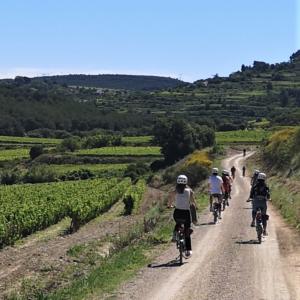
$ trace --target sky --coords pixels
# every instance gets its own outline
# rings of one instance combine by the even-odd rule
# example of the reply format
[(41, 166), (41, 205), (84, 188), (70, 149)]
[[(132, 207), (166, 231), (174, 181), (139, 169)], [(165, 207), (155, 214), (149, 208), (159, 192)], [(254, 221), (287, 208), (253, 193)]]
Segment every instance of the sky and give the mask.
[(191, 82), (200, 79), (215, 75), (226, 76), (240, 68), (242, 64), (251, 65), (255, 60), (273, 63), (288, 61), (290, 55), (300, 48), (300, 0), (144, 0), (0, 0), (0, 78), (12, 78), (16, 76), (35, 76), (59, 74), (133, 74), (169, 76)]

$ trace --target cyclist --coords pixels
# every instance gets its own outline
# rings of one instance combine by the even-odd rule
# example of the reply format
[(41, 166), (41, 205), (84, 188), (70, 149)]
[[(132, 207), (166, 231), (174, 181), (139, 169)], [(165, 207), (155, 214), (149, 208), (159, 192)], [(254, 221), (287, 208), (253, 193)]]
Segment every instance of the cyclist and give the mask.
[(262, 212), (262, 213), (263, 235), (267, 235), (267, 222), (268, 218), (267, 211), (267, 201), (270, 200), (270, 193), (269, 188), (266, 184), (266, 174), (264, 173), (259, 173), (257, 177), (257, 180), (251, 191), (250, 197), (252, 200), (252, 220), (251, 227), (255, 227), (255, 218), (257, 210), (260, 208)]
[(192, 204), (196, 207), (193, 190), (187, 186), (188, 180), (187, 176), (183, 175), (178, 175), (176, 182), (176, 190), (170, 193), (168, 203), (168, 207), (172, 207), (175, 200), (175, 209), (173, 215), (173, 217), (176, 223), (174, 230), (173, 235), (172, 241), (174, 241), (176, 232), (179, 228), (182, 223), (182, 220), (184, 220), (185, 236), (186, 252), (186, 256), (189, 257), (192, 253), (191, 243), (191, 239), (190, 234), (192, 233), (191, 226), (191, 218), (190, 205)]
[(234, 166), (232, 166), (231, 171), (232, 178), (235, 179), (235, 175), (236, 169)]
[[(218, 168), (213, 168), (212, 170), (212, 174), (209, 178), (210, 200), (209, 198), (210, 204), (210, 211), (212, 211), (213, 210), (212, 205), (213, 200), (213, 196), (217, 196), (220, 205), (222, 202), (222, 196), (224, 192), (223, 181), (221, 177), (217, 175), (219, 171)], [(221, 218), (221, 215), (218, 217)]]
[(258, 175), (260, 172), (259, 170), (255, 169), (253, 175), (251, 179), (251, 186), (254, 186), (256, 183)]
[(244, 147), (243, 151), (243, 155), (245, 158), (246, 154), (246, 149)]
[(245, 177), (246, 167), (244, 165), (242, 168), (242, 173), (243, 177)]
[(229, 202), (228, 200), (230, 196), (231, 188), (231, 180), (232, 180), (230, 176), (229, 171), (225, 170), (223, 170), (222, 173), (223, 186), (224, 192), (224, 196), (227, 200), (226, 204), (229, 206)]

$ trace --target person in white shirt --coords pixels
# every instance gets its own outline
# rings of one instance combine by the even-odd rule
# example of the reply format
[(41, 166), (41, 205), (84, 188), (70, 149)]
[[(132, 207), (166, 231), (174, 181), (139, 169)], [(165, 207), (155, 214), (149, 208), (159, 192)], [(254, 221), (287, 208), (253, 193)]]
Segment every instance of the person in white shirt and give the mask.
[(171, 192), (169, 196), (168, 207), (172, 207), (175, 200), (175, 208), (174, 212), (173, 217), (176, 223), (174, 230), (175, 233), (179, 228), (181, 226), (182, 220), (185, 220), (184, 224), (185, 232), (186, 255), (187, 257), (192, 254), (191, 239), (190, 235), (191, 233), (191, 218), (190, 205), (192, 204), (196, 207), (193, 190), (189, 187), (187, 185), (188, 180), (187, 176), (183, 175), (178, 175), (177, 180), (176, 191)]
[(224, 192), (224, 189), (222, 177), (218, 176), (218, 172), (219, 172), (218, 168), (213, 168), (212, 170), (212, 174), (209, 178), (209, 186), (210, 200), (209, 198), (210, 204), (210, 211), (212, 211), (212, 206), (213, 196), (217, 196), (221, 205), (222, 201), (222, 196)]

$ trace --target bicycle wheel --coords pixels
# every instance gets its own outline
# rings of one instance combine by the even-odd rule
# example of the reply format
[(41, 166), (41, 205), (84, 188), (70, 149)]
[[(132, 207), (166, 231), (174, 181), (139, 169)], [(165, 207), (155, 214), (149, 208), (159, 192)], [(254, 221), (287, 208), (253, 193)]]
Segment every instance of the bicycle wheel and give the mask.
[(213, 214), (214, 218), (214, 224), (218, 223), (217, 222), (218, 214), (216, 210), (215, 210)]
[(180, 265), (184, 264), (183, 263), (183, 256), (184, 248), (183, 241), (180, 241), (179, 246), (179, 257)]
[(262, 240), (262, 233), (263, 231), (261, 225), (258, 225), (257, 228), (257, 236), (259, 244), (261, 244)]

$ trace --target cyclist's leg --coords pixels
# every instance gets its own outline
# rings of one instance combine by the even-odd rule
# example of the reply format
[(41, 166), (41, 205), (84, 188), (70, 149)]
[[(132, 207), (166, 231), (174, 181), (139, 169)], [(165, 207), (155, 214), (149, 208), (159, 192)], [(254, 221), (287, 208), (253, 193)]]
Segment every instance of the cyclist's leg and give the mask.
[(264, 233), (266, 236), (267, 232), (266, 233), (267, 225), (267, 205), (265, 204), (261, 206), (262, 216), (262, 222), (264, 230)]
[(187, 251), (191, 251), (192, 250), (191, 243), (191, 235), (190, 237), (191, 229), (191, 216), (189, 211), (186, 211), (185, 216), (185, 218), (186, 222), (184, 223), (185, 229), (185, 239), (186, 249)]
[(255, 225), (256, 213), (258, 209), (258, 205), (256, 201), (253, 199), (252, 202), (252, 218), (251, 227), (254, 227)]

